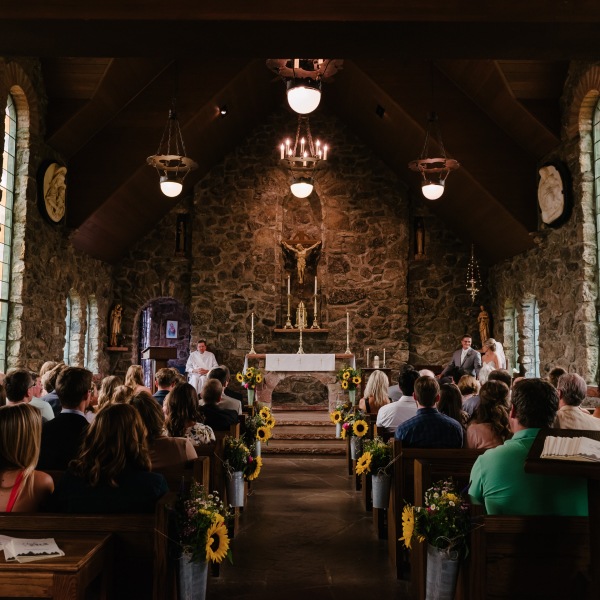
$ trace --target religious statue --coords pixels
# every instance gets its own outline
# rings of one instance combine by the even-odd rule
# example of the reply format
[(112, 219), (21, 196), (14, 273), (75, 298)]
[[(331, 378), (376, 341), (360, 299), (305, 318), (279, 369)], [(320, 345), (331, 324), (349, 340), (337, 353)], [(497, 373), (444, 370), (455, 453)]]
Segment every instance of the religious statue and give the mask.
[(424, 223), (422, 218), (416, 218), (415, 229), (416, 253), (416, 258), (423, 258), (425, 255), (424, 249), (425, 249), (424, 239), (425, 233), (424, 227)]
[(304, 284), (304, 279), (307, 261), (311, 253), (321, 245), (320, 241), (306, 248), (300, 243), (296, 243), (295, 247), (290, 246), (289, 244), (282, 240), (281, 245), (295, 257), (299, 284)]
[(484, 306), (480, 306), (481, 311), (479, 314), (477, 319), (480, 336), (482, 345), (490, 336), (490, 322), (489, 313), (485, 310)]
[(121, 333), (122, 310), (122, 306), (118, 303), (111, 312), (110, 319), (110, 346), (114, 347), (118, 346)]

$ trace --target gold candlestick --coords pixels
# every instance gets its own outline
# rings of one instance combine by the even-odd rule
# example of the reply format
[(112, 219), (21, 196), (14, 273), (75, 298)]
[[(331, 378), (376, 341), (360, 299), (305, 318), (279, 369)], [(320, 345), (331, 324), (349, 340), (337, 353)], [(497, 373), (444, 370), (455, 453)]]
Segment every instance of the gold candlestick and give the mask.
[(301, 318), (299, 325), (299, 350), (298, 348), (297, 354), (304, 354), (303, 345), (303, 323)]
[(249, 353), (250, 354), (256, 354), (256, 352), (254, 346), (254, 313), (252, 313), (251, 318), (251, 347)]
[(352, 354), (349, 344), (350, 334), (349, 317), (349, 313), (348, 310), (346, 315), (347, 319), (347, 347), (345, 351), (345, 354)]
[(293, 329), (293, 325), (291, 321), (291, 312), (290, 314), (291, 306), (291, 295), (288, 291), (287, 298), (287, 319), (284, 328), (287, 329)]
[(313, 323), (311, 328), (314, 329), (320, 329), (317, 318), (317, 294), (315, 294), (314, 297), (314, 318)]

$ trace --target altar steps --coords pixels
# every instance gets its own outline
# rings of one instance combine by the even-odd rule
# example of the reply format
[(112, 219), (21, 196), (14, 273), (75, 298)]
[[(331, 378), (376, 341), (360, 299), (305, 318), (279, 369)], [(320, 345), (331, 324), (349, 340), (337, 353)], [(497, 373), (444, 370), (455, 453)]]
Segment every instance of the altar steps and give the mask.
[(262, 444), (262, 454), (267, 455), (271, 454), (284, 455), (299, 455), (340, 456), (345, 455), (347, 445), (344, 441), (335, 438), (335, 426), (331, 423), (328, 411), (288, 411), (274, 410), (273, 415), (276, 420), (276, 425), (273, 431), (273, 436), (268, 444)]

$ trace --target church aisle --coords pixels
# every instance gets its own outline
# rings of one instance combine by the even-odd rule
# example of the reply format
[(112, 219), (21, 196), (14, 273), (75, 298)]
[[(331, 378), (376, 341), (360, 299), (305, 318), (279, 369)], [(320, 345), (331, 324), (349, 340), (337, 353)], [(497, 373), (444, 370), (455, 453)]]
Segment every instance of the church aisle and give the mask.
[(397, 582), (389, 565), (386, 541), (377, 540), (372, 526), (371, 515), (363, 510), (359, 492), (354, 491), (351, 477), (345, 475), (345, 458), (283, 457), (268, 456), (242, 517), (241, 530), (233, 544), (234, 566), (223, 561), (220, 578), (210, 578), (207, 599), (250, 600), (280, 599), (291, 600), (347, 600), (375, 598), (382, 600), (408, 598), (406, 582)]

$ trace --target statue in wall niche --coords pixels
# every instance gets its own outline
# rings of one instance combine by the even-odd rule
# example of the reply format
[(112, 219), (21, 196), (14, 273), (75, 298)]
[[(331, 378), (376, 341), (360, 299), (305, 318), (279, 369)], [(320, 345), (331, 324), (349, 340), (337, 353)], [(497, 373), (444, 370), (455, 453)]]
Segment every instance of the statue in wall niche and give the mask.
[(113, 347), (118, 346), (121, 333), (122, 310), (122, 306), (118, 303), (112, 310), (110, 316), (110, 341), (109, 345)]
[(284, 249), (288, 251), (294, 258), (296, 262), (296, 266), (299, 284), (303, 284), (304, 280), (307, 261), (310, 257), (314, 250), (321, 246), (321, 240), (308, 247), (305, 247), (300, 243), (295, 244), (295, 247), (282, 240), (281, 243)]
[(417, 218), (415, 222), (415, 239), (416, 251), (415, 258), (419, 259), (424, 258), (425, 254), (425, 236), (424, 223), (422, 218)]
[(482, 344), (490, 338), (490, 320), (489, 313), (485, 310), (484, 306), (480, 306), (481, 311), (477, 318), (478, 325), (481, 341)]

